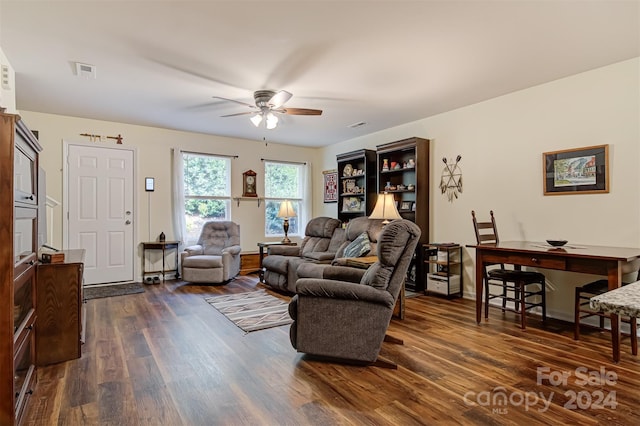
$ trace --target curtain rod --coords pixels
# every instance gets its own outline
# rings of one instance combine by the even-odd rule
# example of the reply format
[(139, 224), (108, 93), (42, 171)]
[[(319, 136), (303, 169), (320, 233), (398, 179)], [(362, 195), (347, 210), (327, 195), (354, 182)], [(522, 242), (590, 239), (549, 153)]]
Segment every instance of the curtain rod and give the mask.
[(280, 160), (276, 160), (261, 158), (261, 161), (267, 161), (281, 163), (290, 164), (305, 165), (308, 163), (304, 162), (299, 162)]
[(237, 155), (218, 154), (212, 153), (196, 152), (190, 151), (180, 150), (180, 152), (188, 154), (199, 155), (206, 155), (222, 157), (228, 158), (232, 158), (235, 159), (240, 157)]

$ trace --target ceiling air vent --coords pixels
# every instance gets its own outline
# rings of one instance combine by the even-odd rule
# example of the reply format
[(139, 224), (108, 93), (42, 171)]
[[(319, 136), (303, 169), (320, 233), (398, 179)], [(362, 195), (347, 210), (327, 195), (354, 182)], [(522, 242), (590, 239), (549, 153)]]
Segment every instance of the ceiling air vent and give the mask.
[(82, 77), (88, 79), (92, 78), (95, 79), (96, 77), (96, 67), (93, 65), (81, 63), (76, 62), (76, 74), (78, 77)]
[(361, 121), (347, 126), (347, 127), (352, 128), (356, 128), (361, 127), (366, 125), (367, 123), (363, 121)]

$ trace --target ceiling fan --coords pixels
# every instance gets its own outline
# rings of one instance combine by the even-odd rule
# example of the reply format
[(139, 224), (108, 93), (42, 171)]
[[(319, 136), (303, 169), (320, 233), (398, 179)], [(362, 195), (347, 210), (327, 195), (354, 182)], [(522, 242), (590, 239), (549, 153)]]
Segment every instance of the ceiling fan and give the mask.
[(221, 117), (228, 117), (251, 114), (255, 114), (249, 119), (257, 128), (264, 120), (266, 129), (273, 129), (277, 126), (278, 118), (275, 113), (293, 115), (322, 115), (322, 110), (315, 109), (293, 108), (286, 108), (282, 106), (293, 96), (290, 92), (282, 90), (278, 91), (266, 90), (259, 90), (254, 92), (255, 105), (231, 99), (215, 96), (212, 97), (237, 103), (251, 108), (251, 111), (237, 113), (225, 115)]

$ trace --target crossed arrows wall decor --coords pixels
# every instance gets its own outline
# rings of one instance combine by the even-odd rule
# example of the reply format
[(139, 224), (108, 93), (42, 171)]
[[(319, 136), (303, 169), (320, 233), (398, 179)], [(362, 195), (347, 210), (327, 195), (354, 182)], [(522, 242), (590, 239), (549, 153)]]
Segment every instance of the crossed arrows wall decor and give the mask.
[(453, 202), (453, 200), (458, 198), (458, 194), (462, 193), (462, 173), (460, 168), (458, 165), (462, 157), (458, 155), (455, 161), (448, 161), (446, 157), (442, 157), (442, 161), (444, 162), (445, 166), (442, 172), (440, 186), (439, 184), (442, 194), (447, 194), (448, 202)]

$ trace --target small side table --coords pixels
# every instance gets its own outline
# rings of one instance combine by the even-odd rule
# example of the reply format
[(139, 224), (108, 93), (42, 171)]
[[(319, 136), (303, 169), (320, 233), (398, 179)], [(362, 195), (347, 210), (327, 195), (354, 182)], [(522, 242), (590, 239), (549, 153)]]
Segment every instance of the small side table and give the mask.
[[(378, 261), (378, 257), (374, 255), (374, 256), (361, 257), (357, 258), (346, 258), (346, 265), (352, 267), (362, 269), (368, 269), (372, 265)], [(402, 320), (405, 316), (405, 287), (404, 284), (401, 288), (395, 307), (394, 306), (393, 316), (397, 318)]]
[(376, 262), (378, 261), (378, 256), (368, 256), (366, 257), (350, 258), (346, 258), (346, 265), (362, 269), (367, 269)]
[[(177, 280), (179, 277), (178, 261), (179, 249), (179, 241), (166, 241), (164, 242), (142, 242), (143, 248), (143, 281), (146, 275), (157, 274), (162, 274), (162, 280), (165, 281), (165, 273), (174, 272)], [(146, 254), (147, 250), (162, 250), (162, 270), (147, 271), (146, 266)], [(175, 268), (167, 270), (165, 263), (167, 250), (176, 249), (176, 257)]]
[(462, 247), (456, 243), (431, 243), (422, 245), (424, 267), (426, 279), (425, 293), (439, 294), (448, 297), (456, 296), (463, 297), (462, 267), (463, 261)]
[(287, 242), (258, 242), (257, 245), (259, 248), (260, 265), (259, 272), (259, 282), (264, 284), (264, 270), (263, 265), (264, 251), (265, 247), (269, 248), (267, 247), (274, 245), (297, 246), (297, 243), (293, 242), (285, 243)]

